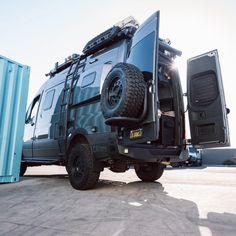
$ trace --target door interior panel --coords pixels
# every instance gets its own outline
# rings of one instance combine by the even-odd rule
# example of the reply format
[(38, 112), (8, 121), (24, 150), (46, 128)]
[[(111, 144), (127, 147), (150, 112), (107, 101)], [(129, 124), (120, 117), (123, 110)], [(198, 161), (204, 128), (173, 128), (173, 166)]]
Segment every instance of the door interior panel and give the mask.
[(190, 92), (191, 102), (196, 105), (201, 106), (206, 105), (214, 101), (218, 96), (218, 88), (217, 84), (216, 75), (213, 71), (208, 71), (206, 72), (194, 75), (192, 79), (192, 85), (190, 88)]
[(193, 145), (198, 145), (202, 147), (214, 147), (227, 146), (229, 145), (228, 124), (222, 79), (221, 78), (220, 66), (217, 52), (215, 49), (214, 51), (192, 58), (188, 60), (187, 74), (188, 104), (188, 108), (191, 137), (191, 141)]

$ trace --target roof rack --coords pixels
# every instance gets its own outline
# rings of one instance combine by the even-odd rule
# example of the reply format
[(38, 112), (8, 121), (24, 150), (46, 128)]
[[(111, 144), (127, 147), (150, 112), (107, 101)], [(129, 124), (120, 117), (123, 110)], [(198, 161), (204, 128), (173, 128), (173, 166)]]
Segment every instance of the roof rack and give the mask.
[(83, 50), (83, 53), (88, 56), (88, 55), (93, 54), (98, 51), (108, 46), (125, 38), (131, 38), (134, 34), (139, 25), (137, 21), (132, 17), (131, 16), (119, 22), (112, 27), (97, 36), (88, 42), (85, 46)]
[(60, 72), (67, 68), (70, 64), (71, 66), (71, 63), (77, 60), (81, 57), (79, 54), (75, 54), (75, 53), (71, 55), (66, 58), (65, 57), (65, 62), (59, 65), (59, 64), (60, 63), (56, 62), (54, 68), (48, 73), (44, 75), (46, 76), (51, 76), (55, 75), (55, 74)]
[(121, 28), (129, 27), (131, 26), (137, 28), (139, 27), (139, 23), (138, 22), (134, 17), (130, 16), (126, 18), (121, 21), (120, 21), (113, 26), (117, 26)]

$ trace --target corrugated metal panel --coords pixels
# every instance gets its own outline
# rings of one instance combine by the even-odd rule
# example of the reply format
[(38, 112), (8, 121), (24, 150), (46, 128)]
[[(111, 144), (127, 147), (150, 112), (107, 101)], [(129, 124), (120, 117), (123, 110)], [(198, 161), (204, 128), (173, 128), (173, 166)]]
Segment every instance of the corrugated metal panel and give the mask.
[(0, 182), (14, 182), (19, 181), (19, 176), (20, 164), (22, 152), (23, 136), (24, 128), (25, 114), (27, 99), (28, 91), (30, 67), (22, 65), (6, 58), (0, 55)]

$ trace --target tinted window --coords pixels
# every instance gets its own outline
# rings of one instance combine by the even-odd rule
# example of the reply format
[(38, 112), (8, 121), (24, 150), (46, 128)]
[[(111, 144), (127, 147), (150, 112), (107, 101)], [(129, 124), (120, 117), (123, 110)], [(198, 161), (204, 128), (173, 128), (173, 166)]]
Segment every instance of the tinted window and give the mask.
[(39, 103), (40, 97), (41, 96), (37, 96), (33, 101), (28, 110), (26, 116), (26, 123), (27, 123), (31, 120), (36, 118), (38, 110)]
[(131, 48), (131, 51), (128, 59), (127, 62), (133, 64), (139, 68), (142, 72), (146, 72), (153, 73), (153, 64), (154, 48), (155, 32), (152, 32), (144, 38)]
[(94, 72), (92, 73), (91, 73), (83, 77), (81, 84), (82, 89), (83, 88), (88, 86), (92, 84), (93, 84), (94, 80), (95, 82), (96, 73)]
[(201, 73), (193, 76), (192, 79), (192, 84), (190, 88), (190, 92), (191, 100), (194, 105), (206, 105), (212, 102), (217, 99), (218, 95), (218, 90), (216, 74), (212, 71), (206, 71), (208, 72)]
[(55, 91), (54, 89), (52, 90), (51, 90), (46, 93), (43, 105), (43, 110), (47, 110), (51, 108), (52, 107), (53, 99)]

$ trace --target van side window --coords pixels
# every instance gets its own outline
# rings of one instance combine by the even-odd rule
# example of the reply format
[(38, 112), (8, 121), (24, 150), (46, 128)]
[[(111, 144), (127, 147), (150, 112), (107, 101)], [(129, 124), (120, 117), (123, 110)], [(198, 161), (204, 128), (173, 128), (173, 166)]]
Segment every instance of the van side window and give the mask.
[(53, 90), (51, 90), (46, 93), (43, 105), (43, 110), (47, 110), (51, 108), (52, 106), (54, 96), (55, 90), (54, 88)]
[(94, 83), (96, 76), (96, 72), (92, 72), (94, 73), (91, 73), (83, 77), (81, 84), (82, 89), (83, 88), (88, 86)]
[(28, 123), (35, 122), (38, 110), (39, 105), (40, 95), (38, 95), (33, 101), (30, 106), (26, 114), (26, 123), (25, 121), (26, 125)]

